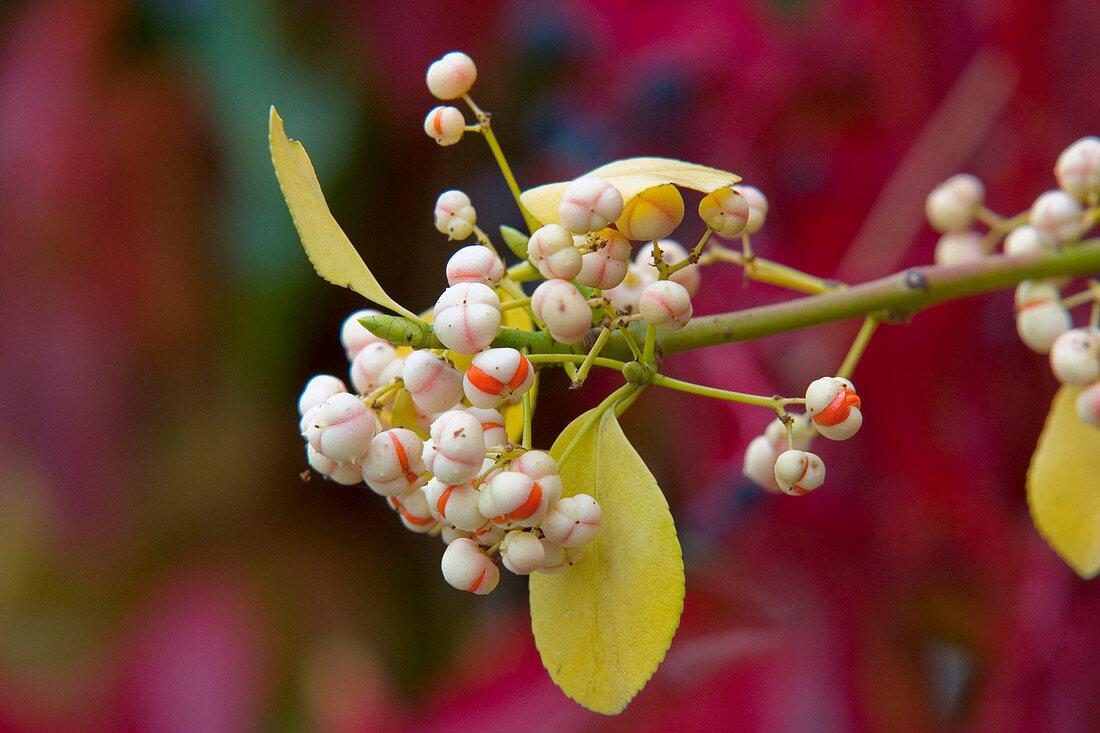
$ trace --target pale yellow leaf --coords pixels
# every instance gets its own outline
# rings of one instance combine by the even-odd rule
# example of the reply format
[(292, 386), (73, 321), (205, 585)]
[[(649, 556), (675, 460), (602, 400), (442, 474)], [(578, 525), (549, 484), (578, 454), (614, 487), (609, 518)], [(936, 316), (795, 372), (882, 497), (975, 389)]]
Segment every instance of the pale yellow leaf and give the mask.
[[(651, 187), (668, 184), (708, 193), (739, 182), (741, 178), (735, 174), (708, 167), (673, 159), (650, 157), (640, 157), (616, 161), (597, 168), (581, 177), (597, 176), (605, 179), (618, 189), (626, 202)], [(560, 182), (537, 187), (521, 193), (521, 202), (541, 224), (559, 223), (558, 209), (563, 193), (569, 182)]]
[[(604, 714), (618, 714), (644, 686), (664, 658), (680, 620), (684, 595), (684, 571), (680, 547), (666, 500), (651, 473), (625, 437), (612, 411), (608, 410), (576, 447), (561, 473), (566, 495), (588, 493), (601, 504), (603, 515), (601, 530), (581, 561), (565, 573), (554, 575), (535, 573), (530, 578), (531, 617), (535, 641), (549, 674), (565, 693), (585, 707)], [(551, 454), (559, 456), (590, 413), (585, 413), (572, 422), (555, 442)]]
[(1028, 500), (1032, 516), (1039, 531), (1058, 554), (1083, 578), (1092, 578), (1100, 569), (1100, 430), (1081, 421), (1075, 410), (1075, 400), (1081, 388), (1062, 386), (1056, 396), (1032, 460), (1028, 475)]
[(336, 285), (349, 288), (375, 303), (415, 320), (420, 320), (386, 294), (330, 212), (309, 157), (301, 144), (286, 137), (282, 120), (272, 106), (269, 121), (269, 143), (274, 169), (289, 210), (307, 256), (321, 277)]

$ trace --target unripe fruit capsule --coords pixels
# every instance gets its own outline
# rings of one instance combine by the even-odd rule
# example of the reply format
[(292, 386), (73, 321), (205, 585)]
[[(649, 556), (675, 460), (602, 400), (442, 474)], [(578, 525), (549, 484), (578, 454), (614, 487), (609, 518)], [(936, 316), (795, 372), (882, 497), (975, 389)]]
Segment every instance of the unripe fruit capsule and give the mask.
[(560, 500), (563, 488), (556, 461), (547, 452), (539, 450), (528, 450), (512, 461), (509, 469), (525, 474), (537, 482), (542, 494), (542, 506), (545, 510), (553, 506)]
[(360, 465), (356, 463), (339, 463), (324, 456), (315, 450), (312, 445), (307, 444), (307, 461), (312, 468), (324, 477), (343, 485), (355, 485), (363, 481)]
[(427, 502), (421, 489), (417, 487), (403, 495), (389, 498), (387, 500), (390, 506), (397, 512), (402, 523), (407, 529), (417, 533), (427, 533), (436, 529), (439, 525), (437, 521), (430, 513)]
[(1056, 243), (1052, 235), (1031, 225), (1022, 225), (1009, 232), (1004, 241), (1004, 253), (1011, 256), (1034, 255), (1053, 249)]
[(540, 539), (532, 533), (521, 530), (511, 530), (505, 536), (500, 547), (501, 559), (505, 567), (512, 572), (519, 575), (529, 574), (541, 568), (545, 557), (545, 549)]
[(774, 493), (780, 491), (775, 479), (774, 467), (778, 453), (772, 442), (764, 435), (758, 435), (750, 442), (745, 451), (743, 466), (743, 475), (765, 490)]
[(554, 339), (565, 344), (572, 344), (582, 339), (591, 329), (592, 311), (585, 298), (570, 281), (559, 279), (551, 279), (540, 284), (533, 293), (531, 304), (532, 310), (537, 318), (545, 323)]
[(611, 309), (617, 312), (626, 314), (637, 312), (640, 295), (646, 286), (657, 280), (657, 269), (649, 264), (629, 263), (627, 272), (622, 282), (616, 287), (604, 290), (603, 296), (608, 299)]
[(846, 440), (857, 432), (862, 423), (861, 404), (852, 384), (849, 380), (838, 377), (826, 377), (813, 381), (808, 387), (806, 393), (806, 409), (820, 435), (832, 440)]
[(476, 80), (477, 74), (476, 66), (469, 56), (461, 52), (451, 52), (431, 64), (426, 74), (426, 82), (428, 89), (432, 95), (441, 100), (449, 100), (458, 98), (469, 92)]
[(493, 408), (503, 400), (525, 393), (532, 386), (534, 379), (534, 370), (529, 360), (517, 350), (509, 347), (484, 350), (475, 355), (463, 378), (462, 387), (468, 400), (477, 408)]
[(638, 308), (644, 320), (659, 330), (675, 330), (681, 328), (689, 322), (693, 313), (691, 297), (686, 288), (673, 280), (664, 280), (652, 283), (644, 289), (639, 299)]
[(1063, 384), (1076, 385), (1084, 385), (1100, 378), (1100, 330), (1090, 327), (1072, 329), (1061, 334), (1053, 344), (1050, 351), (1050, 362), (1055, 375)]
[(963, 231), (959, 232), (949, 232), (942, 235), (936, 245), (934, 253), (934, 261), (936, 265), (950, 266), (980, 262), (986, 256), (981, 235), (974, 231)]
[(731, 187), (725, 187), (704, 196), (700, 202), (698, 209), (699, 215), (708, 228), (720, 236), (730, 238), (740, 235), (746, 227), (750, 213), (749, 205), (745, 197)]
[(489, 594), (499, 582), (499, 569), (473, 539), (457, 538), (449, 544), (443, 554), (441, 561), (441, 570), (446, 581), (455, 588), (481, 595)]
[(423, 459), (428, 470), (437, 478), (449, 484), (460, 484), (473, 478), (480, 471), (484, 458), (484, 440), (480, 422), (472, 415), (462, 410), (453, 410), (443, 414), (433, 422), (430, 430), (431, 440), (425, 444)]
[[(604, 290), (618, 286), (626, 276), (631, 259), (631, 244), (621, 233), (613, 229), (605, 228), (599, 232), (599, 237), (604, 243), (599, 249), (582, 255), (582, 266), (575, 279), (583, 285)], [(583, 238), (574, 238), (575, 244)]]
[(960, 174), (950, 178), (935, 188), (926, 199), (926, 215), (931, 226), (941, 233), (958, 232), (966, 229), (972, 225), (975, 219), (975, 213), (984, 201), (984, 187), (980, 180), (970, 174)]
[(546, 279), (558, 278), (568, 280), (576, 276), (580, 271), (582, 264), (582, 255), (575, 247), (572, 235), (561, 224), (548, 224), (536, 230), (528, 241), (528, 257)]
[(546, 509), (541, 486), (533, 479), (525, 474), (515, 471), (502, 471), (482, 486), (479, 504), (479, 511), (494, 523), (506, 527), (535, 527), (542, 521)]
[(500, 300), (492, 289), (480, 283), (461, 283), (447, 288), (436, 303), (434, 310), (434, 331), (439, 340), (448, 348), (460, 354), (473, 354), (489, 346), (498, 333), (501, 322)]
[(1072, 321), (1069, 313), (1062, 303), (1060, 293), (1057, 287), (1049, 282), (1035, 281), (1023, 281), (1017, 288), (1015, 296), (1016, 323), (1018, 334), (1027, 346), (1038, 353), (1048, 353), (1058, 337), (1072, 327)]
[(500, 258), (487, 247), (480, 245), (468, 245), (457, 250), (449, 259), (446, 268), (446, 274), (449, 286), (461, 283), (480, 283), (493, 288), (500, 283), (504, 275), (504, 266)]
[(306, 428), (305, 436), (313, 448), (323, 456), (339, 463), (350, 463), (358, 461), (368, 450), (377, 430), (377, 421), (372, 411), (357, 397), (349, 393), (338, 393), (331, 396), (312, 411), (310, 424)]
[(483, 431), (483, 438), (486, 450), (502, 447), (508, 442), (508, 438), (504, 416), (498, 410), (491, 408), (470, 407), (465, 410), (480, 420)]
[(384, 496), (397, 496), (405, 494), (422, 483), (422, 477), (426, 469), (422, 458), (423, 442), (413, 431), (403, 428), (392, 428), (381, 432), (372, 440), (369, 450), (361, 461), (362, 477), (373, 491)]
[(416, 406), (428, 412), (441, 413), (454, 407), (462, 400), (462, 373), (439, 355), (426, 350), (416, 350), (405, 358), (402, 370), (402, 379)]
[(1029, 213), (1030, 224), (1049, 233), (1061, 242), (1071, 242), (1079, 238), (1085, 229), (1084, 213), (1080, 203), (1074, 197), (1062, 190), (1053, 190), (1041, 194), (1034, 202)]
[(768, 202), (765, 196), (758, 188), (747, 185), (738, 185), (731, 187), (745, 198), (749, 206), (749, 214), (743, 234), (753, 234), (760, 230), (765, 222), (768, 211)]
[(452, 485), (433, 477), (423, 488), (428, 508), (434, 518), (457, 529), (472, 532), (484, 527), (489, 521), (478, 510), (479, 491), (468, 482)]
[(825, 476), (825, 467), (820, 458), (815, 454), (799, 450), (787, 450), (779, 455), (775, 464), (774, 473), (777, 484), (784, 493), (791, 495), (805, 495), (823, 484)]
[(356, 355), (366, 346), (372, 343), (382, 342), (386, 340), (375, 335), (359, 323), (359, 318), (380, 315), (380, 311), (372, 309), (362, 309), (351, 314), (342, 324), (340, 335), (340, 339), (345, 349), (349, 362), (353, 361)]
[(559, 574), (568, 570), (583, 558), (589, 545), (583, 545), (576, 547), (564, 548), (545, 539), (542, 540), (545, 555), (544, 560), (539, 572), (550, 574)]
[[(400, 376), (400, 367), (392, 367), (399, 358), (396, 348), (384, 340), (366, 345), (357, 353), (351, 364), (350, 371), (350, 377), (354, 388), (360, 394), (366, 394), (389, 382), (393, 377)], [(398, 363), (403, 367), (403, 361)]]
[(299, 414), (304, 416), (309, 410), (320, 404), (333, 395), (338, 393), (347, 391), (343, 381), (334, 376), (321, 374), (313, 377), (307, 383), (300, 396), (298, 403)]
[(473, 232), (476, 221), (476, 212), (469, 198), (463, 191), (451, 190), (445, 192), (438, 197), (434, 211), (434, 225), (439, 232), (447, 235), (450, 239), (459, 241), (467, 239)]
[(602, 518), (602, 510), (594, 498), (586, 494), (578, 494), (571, 497), (563, 498), (549, 510), (541, 525), (545, 537), (553, 543), (565, 547), (577, 547), (589, 543), (598, 533)]
[(616, 222), (616, 228), (629, 239), (638, 241), (655, 240), (668, 237), (681, 222), (684, 214), (684, 205), (682, 197), (677, 188), (671, 184), (664, 184), (644, 190), (626, 203), (623, 212)]
[(1078, 200), (1083, 200), (1091, 193), (1100, 192), (1100, 137), (1085, 137), (1073, 143), (1062, 152), (1057, 160), (1054, 172), (1060, 188)]
[(431, 110), (425, 118), (424, 127), (426, 134), (442, 146), (452, 145), (460, 141), (465, 131), (465, 120), (460, 110), (451, 106), (437, 106)]
[(572, 233), (582, 234), (603, 229), (620, 217), (624, 208), (624, 202), (619, 191), (604, 179), (597, 177), (588, 177), (573, 181), (566, 187), (559, 205), (559, 219), (562, 225)]

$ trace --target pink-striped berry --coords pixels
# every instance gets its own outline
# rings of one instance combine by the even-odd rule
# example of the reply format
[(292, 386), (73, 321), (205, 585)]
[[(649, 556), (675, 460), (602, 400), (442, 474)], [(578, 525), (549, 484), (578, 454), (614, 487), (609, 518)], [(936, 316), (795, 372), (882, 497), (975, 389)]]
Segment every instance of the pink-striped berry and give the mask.
[(403, 363), (394, 347), (389, 342), (379, 341), (365, 346), (356, 355), (351, 364), (350, 371), (350, 379), (356, 391), (361, 394), (366, 394), (389, 382), (395, 377), (400, 376)]
[(428, 350), (417, 350), (405, 357), (402, 372), (402, 379), (416, 406), (428, 412), (440, 413), (455, 407), (462, 399), (462, 373), (446, 359)]
[(743, 466), (743, 474), (763, 489), (775, 493), (780, 490), (775, 480), (774, 468), (778, 453), (772, 442), (764, 435), (758, 435), (750, 441), (745, 452)]
[[(669, 279), (683, 285), (692, 296), (697, 292), (701, 281), (701, 275), (699, 265), (691, 264), (673, 273)], [(689, 252), (674, 240), (663, 239), (655, 243), (661, 248), (662, 260), (665, 264), (672, 265), (677, 264), (688, 258)], [(651, 270), (653, 274), (652, 280), (656, 280), (656, 269), (654, 253), (654, 244), (650, 243), (640, 248), (634, 262)]]
[(338, 393), (331, 396), (310, 412), (310, 424), (306, 426), (305, 436), (312, 447), (323, 456), (339, 463), (357, 462), (366, 454), (377, 431), (378, 424), (374, 413), (357, 397), (349, 393)]
[(1100, 329), (1089, 327), (1071, 329), (1061, 334), (1052, 345), (1049, 356), (1053, 372), (1061, 383), (1073, 385), (1084, 385), (1100, 378)]
[[(621, 233), (613, 229), (606, 228), (599, 231), (598, 237), (602, 242), (602, 246), (595, 250), (582, 255), (582, 266), (575, 278), (580, 284), (603, 290), (618, 286), (626, 276), (631, 258), (631, 244)], [(584, 241), (583, 237), (574, 237), (575, 244), (579, 240)]]
[(455, 51), (445, 55), (431, 64), (426, 74), (426, 83), (429, 91), (432, 95), (441, 100), (449, 100), (458, 98), (469, 92), (477, 78), (477, 69), (473, 61), (467, 54)]
[(437, 106), (431, 110), (425, 118), (424, 129), (427, 135), (433, 139), (441, 146), (447, 146), (452, 145), (460, 141), (465, 131), (465, 120), (461, 111), (453, 106)]
[(818, 432), (823, 436), (832, 440), (845, 440), (853, 436), (859, 429), (862, 423), (861, 402), (850, 380), (838, 377), (824, 377), (813, 382), (808, 386), (805, 397), (807, 413), (813, 421)]
[(1057, 338), (1072, 327), (1072, 320), (1068, 311), (1062, 303), (1059, 288), (1048, 281), (1022, 281), (1015, 291), (1016, 324), (1018, 333), (1025, 344), (1034, 351), (1045, 354), (1049, 352)]
[(745, 198), (749, 206), (749, 214), (743, 234), (753, 234), (760, 230), (765, 222), (768, 211), (768, 202), (765, 196), (758, 188), (747, 185), (738, 185), (731, 187)]
[(353, 361), (356, 355), (366, 346), (373, 343), (386, 341), (366, 329), (358, 320), (362, 318), (377, 315), (381, 312), (373, 309), (362, 309), (351, 314), (342, 324), (340, 335), (341, 342), (345, 349), (349, 362)]
[(950, 266), (980, 262), (985, 257), (986, 253), (984, 249), (981, 235), (974, 231), (954, 231), (943, 234), (937, 242), (934, 253), (934, 263), (943, 266)]
[(425, 446), (422, 458), (432, 475), (448, 484), (459, 484), (470, 480), (480, 472), (485, 455), (483, 432), (479, 420), (464, 410), (453, 410), (442, 414), (432, 423), (430, 431), (431, 439)]
[(639, 299), (638, 309), (645, 321), (661, 330), (675, 330), (681, 328), (690, 321), (693, 311), (690, 294), (684, 286), (672, 280), (662, 280), (650, 284), (643, 291)]
[(974, 223), (976, 213), (984, 200), (984, 187), (980, 180), (970, 174), (957, 174), (938, 186), (928, 195), (925, 206), (927, 219), (932, 227), (942, 233), (963, 231)]
[(348, 391), (343, 381), (334, 376), (322, 374), (312, 377), (307, 383), (299, 398), (298, 405), (299, 414), (304, 416), (307, 412), (335, 394)]
[(725, 187), (704, 196), (700, 202), (698, 209), (700, 217), (706, 225), (710, 229), (720, 236), (730, 238), (740, 235), (746, 227), (750, 214), (750, 208), (748, 202), (743, 195), (731, 187)]
[(1060, 188), (1078, 200), (1083, 200), (1091, 193), (1100, 192), (1100, 137), (1085, 137), (1073, 143), (1062, 152), (1057, 160), (1054, 172)]
[(363, 478), (360, 465), (356, 463), (340, 463), (326, 457), (315, 450), (312, 445), (307, 444), (307, 461), (312, 468), (324, 477), (343, 485), (354, 485), (362, 482)]
[(537, 526), (545, 516), (546, 504), (540, 484), (527, 475), (516, 471), (502, 471), (482, 486), (478, 509), (494, 523), (506, 527), (530, 527)]
[(518, 529), (507, 532), (502, 541), (500, 549), (502, 564), (509, 570), (518, 575), (527, 575), (540, 569), (545, 559), (545, 550), (540, 538), (530, 532)]
[(417, 487), (402, 495), (389, 497), (387, 501), (393, 510), (397, 512), (402, 523), (407, 529), (420, 534), (431, 532), (440, 526), (438, 521), (432, 516), (426, 499), (421, 489)]
[(384, 496), (400, 496), (421, 485), (426, 468), (422, 459), (423, 443), (417, 434), (407, 428), (393, 428), (383, 431), (374, 437), (367, 453), (360, 462), (362, 477), (373, 491)]
[(531, 307), (536, 317), (544, 323), (555, 340), (565, 344), (572, 344), (582, 339), (591, 330), (592, 318), (592, 311), (585, 298), (571, 281), (560, 279), (551, 279), (539, 284), (532, 296)]
[(505, 535), (508, 530), (491, 522), (487, 522), (483, 527), (471, 533), (471, 538), (481, 546), (487, 548), (492, 547), (503, 540)]
[(574, 245), (573, 237), (565, 227), (559, 224), (552, 223), (537, 229), (528, 240), (528, 258), (546, 279), (558, 278), (569, 280), (578, 274), (582, 265), (582, 255)]
[(583, 558), (589, 545), (583, 545), (575, 547), (565, 548), (555, 544), (544, 538), (542, 542), (544, 549), (544, 561), (538, 572), (550, 574), (559, 574), (567, 571)]
[(480, 283), (460, 283), (447, 288), (439, 298), (434, 308), (434, 328), (437, 338), (448, 348), (460, 354), (473, 354), (489, 346), (498, 333), (501, 323), (500, 299), (492, 289)]
[(637, 241), (658, 240), (669, 236), (681, 222), (684, 214), (684, 203), (679, 191), (673, 184), (663, 184), (644, 190), (626, 203), (622, 213), (616, 222), (616, 228), (629, 239)]
[(805, 495), (823, 484), (825, 476), (825, 466), (821, 459), (815, 454), (800, 450), (786, 450), (778, 456), (774, 469), (775, 480), (780, 490), (789, 495)]
[(500, 258), (487, 247), (480, 245), (468, 245), (457, 250), (449, 259), (446, 268), (446, 274), (449, 286), (461, 283), (480, 283), (493, 288), (500, 283), (504, 275), (504, 265)]
[(599, 177), (589, 177), (574, 180), (565, 188), (559, 207), (559, 220), (564, 227), (575, 234), (583, 234), (603, 229), (618, 219), (623, 212), (624, 202), (620, 192), (611, 184)]
[(465, 373), (462, 384), (466, 397), (473, 406), (481, 408), (494, 408), (502, 401), (524, 393), (532, 386), (534, 379), (534, 369), (526, 357), (513, 347), (487, 349), (475, 355)]
[(480, 420), (483, 432), (483, 438), (486, 450), (489, 450), (502, 447), (509, 442), (504, 416), (497, 410), (492, 408), (469, 407), (465, 410)]
[(1096, 382), (1083, 388), (1078, 395), (1075, 402), (1075, 407), (1079, 418), (1085, 423), (1096, 427), (1100, 427), (1100, 382)]
[(469, 198), (463, 191), (451, 190), (445, 192), (438, 197), (434, 211), (434, 225), (440, 233), (448, 235), (449, 239), (460, 241), (467, 239), (473, 232), (476, 224), (476, 212)]
[(594, 498), (586, 494), (578, 494), (574, 496), (563, 498), (549, 510), (541, 526), (545, 537), (552, 542), (563, 547), (575, 547), (587, 544), (595, 537), (599, 530), (602, 518), (602, 510)]
[(1054, 248), (1056, 242), (1052, 235), (1031, 225), (1020, 225), (1007, 234), (1004, 240), (1004, 254), (1012, 256), (1036, 255)]
[(473, 539), (459, 538), (449, 544), (443, 554), (441, 562), (441, 569), (446, 582), (457, 589), (481, 595), (489, 594), (499, 582), (499, 569)]
[(1061, 190), (1052, 190), (1041, 194), (1034, 202), (1029, 213), (1029, 223), (1034, 226), (1047, 232), (1061, 242), (1072, 242), (1079, 238), (1085, 228), (1084, 213), (1080, 202), (1068, 193)]
[(489, 522), (478, 510), (479, 491), (471, 483), (449, 484), (433, 477), (422, 489), (432, 516), (440, 522), (460, 530), (473, 532), (485, 526)]

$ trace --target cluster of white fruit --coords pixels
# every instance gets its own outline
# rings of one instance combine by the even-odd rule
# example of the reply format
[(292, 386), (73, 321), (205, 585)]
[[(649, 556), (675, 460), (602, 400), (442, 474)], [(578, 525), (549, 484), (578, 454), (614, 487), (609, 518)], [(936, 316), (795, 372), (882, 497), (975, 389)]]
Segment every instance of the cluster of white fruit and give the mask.
[(823, 377), (812, 382), (805, 391), (805, 414), (788, 414), (783, 418), (778, 418), (768, 425), (764, 433), (750, 441), (744, 457), (743, 474), (765, 490), (799, 496), (809, 493), (824, 483), (825, 467), (821, 457), (807, 451), (817, 434), (832, 440), (845, 440), (853, 436), (862, 425), (861, 401), (850, 380), (840, 377)]
[[(1059, 188), (1041, 194), (1016, 226), (1005, 232), (1000, 230), (996, 218), (984, 209), (984, 188), (978, 179), (967, 174), (956, 175), (932, 191), (925, 204), (929, 223), (943, 234), (935, 249), (935, 263), (949, 265), (973, 262), (993, 252), (1002, 233), (1005, 255), (1035, 255), (1061, 247), (1072, 246), (1100, 221), (1100, 138), (1088, 137), (1076, 141), (1060, 154), (1053, 170)], [(1031, 280), (1020, 283), (1014, 296), (1017, 331), (1026, 345), (1037, 353), (1048, 353), (1055, 376), (1063, 383), (1083, 387), (1077, 401), (1077, 412), (1084, 422), (1100, 427), (1100, 334), (1096, 321), (1100, 287), (1094, 280), (1082, 295), (1063, 299), (1062, 290), (1068, 283), (1058, 280)], [(1092, 323), (1076, 329), (1067, 303), (1083, 304), (1094, 303)], [(989, 234), (982, 235), (972, 229), (979, 216), (994, 223)]]

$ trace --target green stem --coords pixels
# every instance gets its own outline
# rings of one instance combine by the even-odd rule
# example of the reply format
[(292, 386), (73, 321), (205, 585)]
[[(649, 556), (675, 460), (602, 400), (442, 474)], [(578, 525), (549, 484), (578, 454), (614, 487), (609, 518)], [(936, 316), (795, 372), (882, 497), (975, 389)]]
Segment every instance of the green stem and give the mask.
[(530, 449), (532, 446), (532, 429), (533, 411), (531, 401), (531, 395), (535, 385), (524, 394), (522, 399), (523, 419), (523, 425), (521, 442), (524, 448)]
[(570, 388), (573, 389), (579, 388), (583, 383), (591, 367), (611, 335), (612, 331), (606, 327), (601, 330), (599, 335), (578, 369)]
[[(533, 363), (540, 363), (563, 364), (567, 363), (576, 364), (581, 364), (589, 358), (588, 355), (568, 353), (555, 353), (553, 354), (531, 354), (527, 356), (528, 360)], [(625, 366), (624, 362), (603, 357), (593, 357), (591, 360), (592, 365), (597, 366), (620, 370)]]
[(879, 318), (873, 315), (869, 315), (865, 319), (848, 353), (836, 375), (841, 378), (850, 379), (855, 369), (879, 323)]
[(798, 402), (799, 398), (780, 398), (755, 395), (700, 385), (680, 380), (659, 374), (654, 374), (651, 378), (651, 383), (655, 385), (704, 396), (766, 407), (773, 409)]
[(609, 395), (596, 407), (588, 415), (565, 449), (557, 459), (559, 472), (564, 466), (575, 449), (593, 426), (603, 415), (609, 409), (621, 399), (628, 396), (633, 392), (642, 388), (638, 385), (628, 383), (621, 386)]
[(655, 356), (656, 328), (653, 324), (647, 325), (642, 357), (643, 363), (651, 366), (655, 366)]

